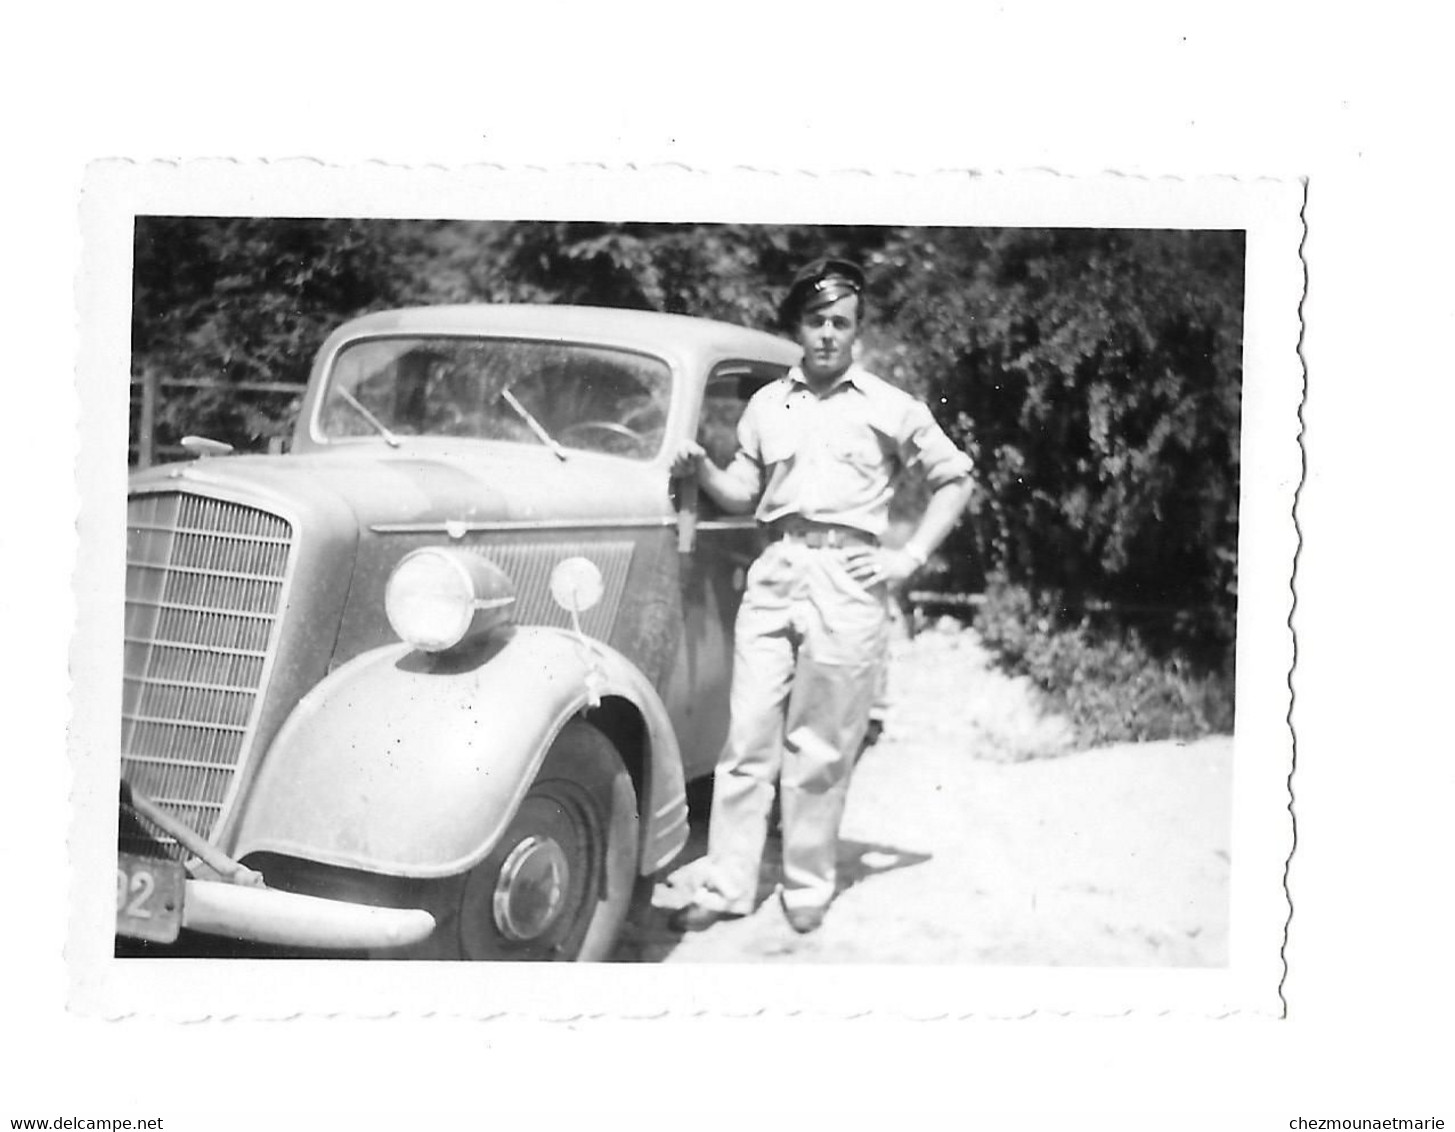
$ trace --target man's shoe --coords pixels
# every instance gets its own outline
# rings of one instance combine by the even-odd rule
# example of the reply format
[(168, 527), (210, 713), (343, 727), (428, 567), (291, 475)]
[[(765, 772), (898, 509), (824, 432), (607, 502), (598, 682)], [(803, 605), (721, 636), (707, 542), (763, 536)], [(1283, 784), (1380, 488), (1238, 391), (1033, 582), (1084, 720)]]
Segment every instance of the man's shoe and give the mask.
[(792, 908), (784, 904), (784, 910), (785, 916), (789, 924), (796, 933), (807, 934), (816, 931), (822, 924), (825, 918), (827, 909), (821, 906), (813, 907)]
[(691, 932), (702, 931), (721, 921), (733, 920), (742, 918), (742, 914), (723, 911), (696, 904), (690, 904), (675, 911), (669, 916), (668, 923), (672, 930), (682, 932)]

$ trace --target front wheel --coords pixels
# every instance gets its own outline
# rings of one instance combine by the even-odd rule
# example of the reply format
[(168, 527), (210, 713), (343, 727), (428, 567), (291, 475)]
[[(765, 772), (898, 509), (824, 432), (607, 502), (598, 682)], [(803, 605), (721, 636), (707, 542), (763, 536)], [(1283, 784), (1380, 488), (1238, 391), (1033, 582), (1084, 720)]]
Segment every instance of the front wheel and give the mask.
[(580, 961), (608, 959), (629, 907), (635, 879), (639, 822), (635, 792), (620, 755), (604, 734), (589, 724), (574, 720), (560, 732), (498, 845), (461, 879), (454, 905), (454, 924), (442, 924), (458, 957), (471, 960)]

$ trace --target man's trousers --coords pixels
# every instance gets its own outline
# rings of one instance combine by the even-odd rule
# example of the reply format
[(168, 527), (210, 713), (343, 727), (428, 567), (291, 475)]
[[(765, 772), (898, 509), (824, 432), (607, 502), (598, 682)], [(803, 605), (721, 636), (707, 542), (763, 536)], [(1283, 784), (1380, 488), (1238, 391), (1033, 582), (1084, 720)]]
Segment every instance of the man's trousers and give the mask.
[(708, 861), (697, 903), (726, 912), (746, 914), (754, 908), (762, 855), (775, 787), (780, 791), (784, 903), (791, 908), (824, 907), (835, 895), (837, 841), (850, 775), (866, 730), (887, 639), (883, 587), (866, 588), (847, 573), (842, 548), (814, 547), (787, 538), (770, 544), (749, 570), (736, 628), (729, 739), (715, 772)]

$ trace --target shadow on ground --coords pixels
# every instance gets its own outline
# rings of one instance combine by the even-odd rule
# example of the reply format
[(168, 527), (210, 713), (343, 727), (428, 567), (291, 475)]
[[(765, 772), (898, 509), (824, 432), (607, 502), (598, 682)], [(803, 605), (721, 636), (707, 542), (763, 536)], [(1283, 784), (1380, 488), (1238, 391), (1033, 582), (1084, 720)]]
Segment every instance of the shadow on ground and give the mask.
[[(661, 962), (673, 953), (683, 940), (685, 934), (670, 927), (670, 914), (689, 899), (696, 875), (705, 860), (710, 793), (692, 798), (689, 840), (683, 851), (667, 870), (640, 883), (612, 962)], [(869, 842), (841, 839), (838, 846), (836, 897), (870, 877), (929, 862), (932, 855)], [(783, 877), (781, 841), (776, 824), (776, 810), (765, 847), (754, 915), (777, 915), (777, 891)]]

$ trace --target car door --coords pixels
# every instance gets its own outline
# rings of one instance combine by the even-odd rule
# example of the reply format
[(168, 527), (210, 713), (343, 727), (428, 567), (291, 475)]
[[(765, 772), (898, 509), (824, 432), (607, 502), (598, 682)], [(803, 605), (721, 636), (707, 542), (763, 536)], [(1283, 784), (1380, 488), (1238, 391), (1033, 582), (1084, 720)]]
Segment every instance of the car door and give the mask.
[[(742, 596), (747, 569), (758, 553), (758, 535), (753, 514), (731, 515), (721, 510), (703, 492), (698, 492), (692, 550), (684, 555), (681, 570), (684, 668), (680, 676), (692, 691), (679, 701), (677, 727), (688, 778), (711, 772), (726, 739), (729, 719), (728, 703), (733, 651), (733, 626)], [(735, 358), (717, 363), (707, 377), (695, 437), (718, 467), (727, 466), (736, 450), (736, 428), (748, 400), (764, 385), (784, 375), (786, 366)]]

